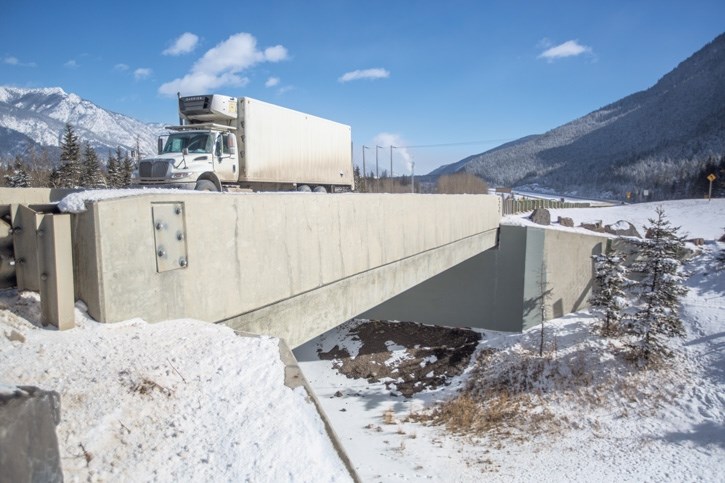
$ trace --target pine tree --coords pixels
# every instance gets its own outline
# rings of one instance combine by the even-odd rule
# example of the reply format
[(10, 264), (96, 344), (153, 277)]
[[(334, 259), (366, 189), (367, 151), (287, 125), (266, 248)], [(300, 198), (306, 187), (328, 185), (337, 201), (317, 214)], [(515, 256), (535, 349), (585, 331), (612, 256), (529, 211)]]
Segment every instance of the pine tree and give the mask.
[(98, 157), (95, 151), (87, 141), (84, 144), (83, 158), (81, 174), (79, 180), (80, 186), (88, 188), (102, 188), (106, 186), (105, 180), (101, 172)]
[(134, 169), (134, 164), (132, 159), (127, 152), (120, 165), (120, 187), (127, 188), (131, 185), (133, 169)]
[(56, 174), (56, 178), (57, 187), (70, 188), (76, 187), (79, 183), (81, 174), (80, 157), (80, 143), (71, 125), (67, 122), (61, 145), (61, 165)]
[(15, 161), (11, 174), (5, 175), (5, 179), (8, 186), (16, 188), (19, 187), (29, 187), (31, 179), (30, 176), (22, 163), (18, 157)]
[(631, 327), (634, 333), (640, 339), (632, 347), (635, 357), (646, 363), (654, 356), (671, 354), (667, 347), (667, 337), (684, 336), (685, 332), (679, 313), (680, 298), (688, 292), (684, 284), (682, 261), (684, 254), (684, 236), (678, 235), (679, 227), (673, 227), (667, 219), (663, 207), (656, 208), (657, 218), (648, 220), (651, 225), (644, 227), (648, 234), (648, 239), (633, 241), (640, 249), (639, 255), (640, 260), (633, 264), (633, 269), (643, 273), (645, 277), (640, 284), (642, 292), (640, 297), (643, 307), (636, 313), (631, 321)]
[(112, 151), (109, 151), (107, 166), (107, 172), (108, 188), (119, 188), (121, 185), (121, 178), (120, 165), (117, 157), (113, 153)]
[(48, 183), (50, 188), (59, 188), (63, 187), (62, 184), (61, 176), (60, 172), (60, 168), (53, 167), (51, 171)]
[(605, 254), (593, 255), (595, 266), (595, 281), (592, 295), (589, 300), (593, 312), (599, 316), (603, 323), (602, 328), (602, 335), (609, 336), (619, 332), (619, 324), (622, 318), (622, 312), (628, 305), (624, 289), (632, 283), (626, 278), (627, 270), (624, 264), (624, 257), (614, 250), (610, 250)]

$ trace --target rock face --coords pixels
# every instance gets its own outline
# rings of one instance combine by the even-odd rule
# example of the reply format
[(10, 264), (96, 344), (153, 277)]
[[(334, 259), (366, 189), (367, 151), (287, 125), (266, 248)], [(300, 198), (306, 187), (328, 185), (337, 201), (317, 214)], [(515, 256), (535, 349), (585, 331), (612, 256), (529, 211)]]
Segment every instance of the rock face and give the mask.
[(31, 386), (17, 386), (7, 390), (8, 386), (0, 386), (0, 480), (16, 482), (63, 482), (58, 444), (55, 428), (60, 420), (60, 395), (54, 391), (47, 391)]
[(642, 238), (640, 234), (634, 225), (627, 221), (621, 220), (616, 223), (611, 225), (607, 225), (603, 228), (605, 232), (620, 236), (630, 236), (635, 237)]
[(531, 213), (530, 219), (535, 223), (541, 225), (551, 225), (551, 217), (550, 213), (547, 209), (541, 208), (537, 208)]
[(558, 216), (558, 221), (559, 225), (569, 227), (574, 227), (574, 222), (572, 218), (568, 217), (564, 217)]

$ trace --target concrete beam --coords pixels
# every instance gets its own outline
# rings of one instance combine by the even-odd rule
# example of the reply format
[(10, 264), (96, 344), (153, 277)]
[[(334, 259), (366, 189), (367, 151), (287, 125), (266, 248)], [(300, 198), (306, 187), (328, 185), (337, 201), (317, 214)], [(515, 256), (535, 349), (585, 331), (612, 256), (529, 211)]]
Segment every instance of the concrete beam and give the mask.
[(237, 330), (272, 335), (282, 338), (294, 348), (379, 304), (470, 258), (494, 246), (497, 238), (497, 229), (471, 237), (348, 277), (316, 289), (221, 322)]
[[(235, 326), (248, 330), (272, 332), (294, 346), (412, 286), (430, 276), (493, 246), (500, 218), (500, 201), (496, 196), (475, 195), (347, 194), (325, 195), (279, 193), (224, 194), (171, 192), (89, 202), (87, 212), (74, 216), (73, 231), (77, 296), (85, 301), (93, 318), (109, 323), (139, 316), (150, 321), (189, 317), (212, 322), (229, 321), (242, 314)], [(313, 325), (314, 329), (294, 328), (302, 323)], [(285, 323), (271, 321), (285, 313)]]

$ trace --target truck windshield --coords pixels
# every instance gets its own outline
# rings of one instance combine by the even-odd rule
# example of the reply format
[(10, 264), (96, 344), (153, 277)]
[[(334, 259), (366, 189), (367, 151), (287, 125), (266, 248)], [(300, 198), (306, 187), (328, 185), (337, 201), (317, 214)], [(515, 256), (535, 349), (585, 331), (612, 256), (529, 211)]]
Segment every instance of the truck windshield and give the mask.
[(200, 133), (174, 133), (170, 135), (164, 147), (163, 152), (166, 153), (181, 153), (186, 147), (189, 153), (211, 153), (213, 144), (211, 135), (207, 133)]

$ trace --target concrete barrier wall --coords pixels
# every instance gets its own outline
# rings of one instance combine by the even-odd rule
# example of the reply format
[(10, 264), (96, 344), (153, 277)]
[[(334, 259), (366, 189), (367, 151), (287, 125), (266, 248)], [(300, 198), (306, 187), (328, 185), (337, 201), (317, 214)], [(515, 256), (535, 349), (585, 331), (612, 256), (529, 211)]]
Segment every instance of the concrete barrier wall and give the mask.
[(0, 215), (4, 214), (5, 211), (9, 212), (9, 204), (35, 205), (39, 205), (57, 202), (69, 194), (78, 191), (73, 189), (25, 188), (0, 188)]
[[(153, 194), (89, 202), (88, 211), (75, 217), (73, 229), (78, 296), (87, 303), (90, 314), (99, 321), (112, 322), (138, 316), (150, 321), (187, 317), (216, 322), (261, 309), (427, 252), (474, 239), (478, 244), (466, 253), (467, 258), (493, 245), (500, 217), (500, 201), (494, 196), (452, 195), (376, 195), (354, 194), (322, 195), (300, 194), (205, 194), (177, 191), (166, 194)], [(182, 207), (188, 267), (158, 272), (153, 211), (157, 206), (178, 206)], [(401, 291), (432, 275), (419, 268), (420, 278), (414, 277)], [(377, 279), (377, 283), (394, 285), (394, 272), (390, 279)], [(358, 310), (363, 312), (381, 301), (376, 299)], [(331, 292), (326, 298), (334, 302), (336, 294)], [(452, 265), (463, 260), (452, 257)]]
[(603, 252), (607, 241), (607, 237), (533, 227), (501, 225), (498, 247), (475, 256), (372, 309), (363, 313), (360, 317), (378, 319), (411, 320), (426, 323), (517, 332), (541, 323), (541, 303), (545, 306), (544, 315), (547, 320), (587, 307), (592, 284), (593, 270), (591, 255)]

